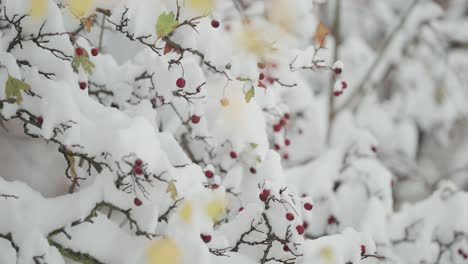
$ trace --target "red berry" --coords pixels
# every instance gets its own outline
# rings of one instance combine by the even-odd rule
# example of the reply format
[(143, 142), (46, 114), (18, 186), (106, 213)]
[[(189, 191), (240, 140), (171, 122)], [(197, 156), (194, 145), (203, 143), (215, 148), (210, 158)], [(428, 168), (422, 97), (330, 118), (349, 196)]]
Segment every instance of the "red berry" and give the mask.
[(212, 184), (211, 187), (212, 190), (218, 189), (219, 187), (219, 185), (217, 184)]
[(99, 54), (99, 50), (96, 48), (92, 48), (91, 51), (92, 56), (97, 56)]
[(279, 132), (281, 129), (281, 125), (280, 124), (277, 124), (273, 125), (273, 131), (275, 132)]
[(200, 236), (202, 240), (206, 243), (209, 243), (210, 242), (212, 238), (211, 235), (207, 234), (201, 234)]
[(191, 122), (195, 124), (198, 124), (199, 123), (201, 118), (199, 117), (201, 116), (193, 115), (191, 117)]
[(286, 146), (288, 146), (292, 143), (291, 142), (288, 138), (286, 138), (284, 143), (285, 143)]
[(265, 68), (265, 64), (263, 63), (259, 63), (261, 62), (257, 63), (258, 68), (263, 69)]
[(237, 153), (233, 151), (230, 152), (230, 156), (232, 159), (236, 159), (237, 157)]
[(263, 80), (265, 78), (265, 74), (264, 73), (260, 73), (259, 76), (259, 80)]
[(262, 201), (266, 201), (268, 197), (266, 196), (262, 193), (259, 194), (259, 199)]
[(290, 118), (290, 114), (289, 113), (285, 113), (284, 116), (285, 119), (289, 119)]
[(77, 56), (82, 56), (84, 54), (84, 50), (80, 47), (77, 47), (75, 50)]
[(373, 145), (372, 147), (371, 145), (371, 149), (375, 154), (377, 151), (377, 147)]
[(313, 206), (311, 203), (305, 203), (304, 205), (304, 209), (308, 210), (308, 211), (312, 210)]
[(134, 198), (134, 204), (137, 206), (141, 206), (142, 205), (142, 201), (138, 198), (136, 198), (138, 197)]
[(307, 229), (308, 227), (308, 223), (309, 222), (305, 221), (303, 223), (304, 228)]
[(211, 22), (211, 26), (214, 28), (218, 28), (220, 26), (220, 22), (218, 20), (214, 20), (214, 18)]
[(141, 175), (143, 172), (143, 170), (141, 166), (137, 166), (135, 165), (133, 169), (135, 174), (137, 175)]
[(329, 225), (336, 224), (337, 222), (336, 218), (332, 215), (327, 219), (328, 226)]
[(86, 90), (87, 84), (86, 82), (85, 82), (79, 82), (79, 85), (80, 89), (84, 90), (85, 88)]
[(342, 91), (341, 91), (337, 90), (339, 91), (334, 91), (333, 94), (334, 96), (338, 96), (342, 94)]
[(38, 124), (41, 126), (42, 126), (43, 122), (43, 117), (41, 116), (40, 115), (37, 119)]
[(135, 166), (141, 167), (143, 163), (141, 159), (136, 159), (134, 163)]
[(178, 78), (176, 82), (176, 86), (180, 88), (184, 88), (186, 83), (185, 79), (183, 78)]
[(283, 251), (288, 252), (290, 251), (289, 247), (285, 244), (283, 247)]
[(257, 170), (256, 172), (256, 169), (253, 167), (250, 168), (250, 173), (255, 174), (256, 174)]
[(274, 148), (275, 150), (279, 150), (280, 148), (279, 144), (274, 144)]
[(280, 126), (285, 126), (286, 124), (286, 120), (285, 119), (281, 119), (279, 123)]
[(289, 158), (289, 154), (288, 153), (284, 153), (283, 155), (283, 159), (288, 160)]
[(335, 73), (335, 74), (340, 75), (342, 73), (342, 69), (340, 68), (335, 68), (333, 69)]
[(342, 83), (341, 81), (342, 89), (346, 89), (347, 87), (347, 82), (346, 81), (342, 81)]
[(205, 172), (205, 176), (208, 178), (211, 178), (215, 175), (214, 174), (211, 170), (206, 170)]
[(364, 255), (366, 251), (366, 246), (365, 245), (361, 245), (361, 255)]
[(285, 213), (287, 214), (285, 215), (287, 220), (290, 221), (294, 220), (294, 215), (292, 213), (288, 212), (289, 213)]
[(306, 193), (302, 193), (301, 196), (301, 197), (305, 198), (303, 197), (307, 197), (307, 194)]
[(299, 235), (302, 235), (303, 234), (305, 230), (303, 226), (302, 225), (298, 225), (297, 227), (296, 225), (296, 229)]
[(238, 210), (238, 212), (240, 212), (244, 210), (244, 207), (240, 207)]
[(264, 189), (262, 192), (263, 195), (267, 197), (270, 195), (270, 190), (268, 189)]

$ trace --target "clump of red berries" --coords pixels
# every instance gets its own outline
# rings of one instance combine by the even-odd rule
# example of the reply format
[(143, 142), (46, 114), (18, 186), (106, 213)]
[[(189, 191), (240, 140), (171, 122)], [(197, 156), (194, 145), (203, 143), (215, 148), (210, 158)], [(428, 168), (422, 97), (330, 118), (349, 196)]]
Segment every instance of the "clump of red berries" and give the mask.
[(142, 165), (143, 163), (141, 159), (136, 159), (134, 162), (133, 170), (136, 175), (139, 175), (143, 174), (143, 170)]

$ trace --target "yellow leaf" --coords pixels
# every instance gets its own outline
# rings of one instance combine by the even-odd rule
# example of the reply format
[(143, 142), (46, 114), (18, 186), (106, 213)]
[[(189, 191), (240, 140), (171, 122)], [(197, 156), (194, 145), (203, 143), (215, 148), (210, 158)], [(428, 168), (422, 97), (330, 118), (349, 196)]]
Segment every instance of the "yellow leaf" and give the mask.
[(193, 215), (193, 207), (191, 203), (187, 201), (181, 205), (181, 206), (179, 210), (179, 214), (182, 220), (186, 223), (190, 223)]
[(195, 9), (203, 12), (208, 13), (212, 12), (215, 8), (215, 1), (213, 0), (189, 0), (185, 3), (187, 4), (189, 8)]
[(224, 195), (219, 195), (206, 204), (205, 210), (206, 214), (214, 221), (217, 221), (220, 216), (225, 212), (226, 206), (226, 200)]
[(321, 22), (318, 23), (314, 37), (314, 42), (315, 42), (321, 46), (319, 47), (324, 47), (326, 37), (330, 32), (328, 28)]
[(256, 55), (261, 56), (268, 52), (275, 51), (275, 49), (272, 44), (267, 41), (261, 37), (262, 33), (257, 30), (254, 29), (250, 26), (245, 26), (241, 33), (240, 38), (240, 45), (245, 48), (245, 49), (251, 53)]
[(30, 15), (35, 18), (39, 18), (44, 16), (46, 13), (48, 5), (48, 0), (31, 0), (31, 8)]
[(87, 32), (89, 33), (94, 25), (94, 20), (96, 17), (96, 15), (95, 14), (85, 18), (81, 19), (81, 22), (86, 31)]
[(328, 247), (325, 247), (320, 250), (320, 256), (324, 259), (326, 263), (333, 263), (333, 253), (332, 249)]
[(171, 197), (174, 201), (176, 199), (178, 195), (177, 190), (177, 189), (173, 180), (169, 181), (166, 191), (168, 194), (169, 192)]
[(148, 264), (177, 264), (181, 263), (181, 252), (178, 246), (175, 241), (169, 238), (162, 238), (151, 243), (147, 250)]
[(93, 4), (94, 0), (67, 0), (66, 2), (69, 9), (72, 14), (77, 18), (81, 18), (85, 16), (90, 10)]

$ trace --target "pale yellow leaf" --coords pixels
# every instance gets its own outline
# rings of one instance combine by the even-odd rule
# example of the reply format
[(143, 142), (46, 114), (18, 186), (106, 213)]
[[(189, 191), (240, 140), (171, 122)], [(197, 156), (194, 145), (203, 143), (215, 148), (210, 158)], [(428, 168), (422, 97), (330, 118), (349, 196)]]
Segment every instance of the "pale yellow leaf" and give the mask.
[(328, 247), (325, 247), (320, 250), (320, 256), (324, 259), (326, 263), (333, 263), (334, 256), (333, 253), (332, 249)]
[(36, 18), (44, 17), (45, 13), (46, 14), (48, 6), (48, 0), (31, 0), (31, 9), (30, 13), (31, 17)]
[(177, 264), (181, 263), (181, 251), (176, 242), (169, 238), (162, 238), (151, 243), (147, 250), (148, 264)]
[(188, 224), (189, 223), (191, 222), (193, 214), (193, 207), (191, 203), (187, 201), (181, 205), (181, 206), (179, 210), (179, 215), (182, 220), (183, 221)]
[(224, 195), (219, 194), (206, 204), (205, 209), (206, 214), (214, 221), (217, 221), (221, 215), (225, 212), (226, 208), (226, 199)]
[(186, 5), (190, 8), (198, 10), (204, 12), (209, 13), (215, 9), (215, 0), (186, 0)]
[(314, 41), (317, 45), (318, 43), (320, 47), (324, 47), (325, 45), (325, 41), (326, 37), (330, 32), (328, 28), (321, 22), (318, 23), (314, 37)]
[(93, 7), (94, 1), (95, 0), (67, 0), (66, 2), (69, 9), (72, 14), (77, 18), (82, 18), (86, 15), (92, 10), (89, 10)]
[(174, 201), (176, 199), (178, 195), (177, 190), (177, 189), (173, 180), (169, 181), (166, 191), (168, 194), (169, 192), (171, 197)]

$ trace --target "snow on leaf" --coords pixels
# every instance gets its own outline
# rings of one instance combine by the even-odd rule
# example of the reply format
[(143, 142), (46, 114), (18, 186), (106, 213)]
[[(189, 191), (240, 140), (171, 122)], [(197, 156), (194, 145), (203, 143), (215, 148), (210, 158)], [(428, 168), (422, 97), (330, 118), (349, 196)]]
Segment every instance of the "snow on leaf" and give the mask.
[(166, 191), (168, 194), (169, 192), (171, 197), (174, 201), (177, 198), (178, 194), (177, 189), (173, 180), (171, 180), (168, 184)]
[(169, 238), (162, 238), (151, 243), (147, 250), (148, 264), (177, 264), (181, 263), (181, 251), (175, 241)]
[(67, 5), (70, 12), (77, 18), (81, 18), (85, 16), (90, 10), (93, 4), (94, 0), (67, 0)]
[(325, 43), (326, 36), (330, 33), (329, 29), (321, 22), (317, 25), (316, 31), (314, 37), (314, 41), (317, 45), (318, 43), (320, 47), (324, 47)]
[(8, 74), (8, 78), (6, 84), (5, 91), (6, 99), (15, 98), (17, 104), (21, 104), (23, 99), (21, 92), (21, 90), (30, 90), (30, 85), (26, 83), (21, 80), (15, 78)]
[(178, 24), (177, 20), (175, 18), (175, 13), (171, 11), (170, 13), (162, 12), (158, 18), (156, 26), (156, 30), (158, 38), (159, 39), (164, 37), (170, 34)]
[(255, 90), (253, 86), (252, 86), (246, 94), (245, 92), (245, 100), (248, 104), (249, 103), (253, 96), (254, 98), (255, 94)]

